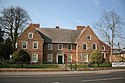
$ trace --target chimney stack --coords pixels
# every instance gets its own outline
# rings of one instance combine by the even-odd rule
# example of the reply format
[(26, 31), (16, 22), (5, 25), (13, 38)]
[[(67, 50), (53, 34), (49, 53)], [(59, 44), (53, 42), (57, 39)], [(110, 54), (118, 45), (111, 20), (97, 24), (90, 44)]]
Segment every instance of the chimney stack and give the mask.
[(85, 27), (86, 26), (77, 26), (77, 30), (83, 30)]

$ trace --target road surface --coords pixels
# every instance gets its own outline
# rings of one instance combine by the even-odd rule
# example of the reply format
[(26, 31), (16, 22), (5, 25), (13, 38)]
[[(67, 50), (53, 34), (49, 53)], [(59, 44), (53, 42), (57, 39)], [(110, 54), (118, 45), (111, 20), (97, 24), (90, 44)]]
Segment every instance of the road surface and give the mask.
[(82, 72), (82, 71), (62, 72), (21, 72), (17, 73), (13, 72), (0, 72), (0, 83), (125, 83), (125, 72), (124, 70), (120, 71), (119, 69), (119, 71), (115, 70), (116, 71), (110, 70), (104, 70), (102, 71), (86, 71)]

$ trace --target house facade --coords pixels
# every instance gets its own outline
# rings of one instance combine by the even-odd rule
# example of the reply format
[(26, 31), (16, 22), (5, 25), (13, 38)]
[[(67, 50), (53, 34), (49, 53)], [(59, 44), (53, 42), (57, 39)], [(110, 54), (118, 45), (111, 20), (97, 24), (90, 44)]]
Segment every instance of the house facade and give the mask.
[(58, 26), (57, 26), (54, 28), (45, 28), (41, 27), (41, 29), (39, 24), (30, 24), (26, 29), (19, 37), (17, 40), (17, 49), (23, 49), (29, 53), (31, 57), (31, 62), (34, 63), (44, 63), (55, 64), (55, 63), (59, 64), (70, 63), (74, 63), (78, 62), (81, 63), (85, 62), (89, 62), (89, 57), (94, 50), (100, 50), (103, 55), (106, 62), (110, 61), (109, 60), (110, 52), (110, 47), (99, 39), (93, 31), (90, 26), (77, 26), (77, 30), (66, 29), (62, 29)]

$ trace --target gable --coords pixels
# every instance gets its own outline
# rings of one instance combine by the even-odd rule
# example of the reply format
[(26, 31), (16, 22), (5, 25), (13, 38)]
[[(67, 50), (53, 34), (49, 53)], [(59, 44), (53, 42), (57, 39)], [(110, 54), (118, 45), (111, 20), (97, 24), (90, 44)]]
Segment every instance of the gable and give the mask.
[(36, 28), (39, 28), (39, 25), (37, 24), (30, 24), (24, 31), (18, 38), (17, 40), (29, 40), (28, 35), (29, 33), (33, 33), (33, 39), (38, 39), (43, 40), (39, 34), (36, 30)]

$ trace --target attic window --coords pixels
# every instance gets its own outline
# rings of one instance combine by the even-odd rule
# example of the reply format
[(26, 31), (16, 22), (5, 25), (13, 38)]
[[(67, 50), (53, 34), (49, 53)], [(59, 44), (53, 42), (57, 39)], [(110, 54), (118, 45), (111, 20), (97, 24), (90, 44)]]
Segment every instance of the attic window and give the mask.
[(31, 39), (33, 38), (33, 33), (31, 32), (28, 33), (28, 38)]
[(89, 40), (91, 40), (91, 35), (88, 35), (87, 38)]

